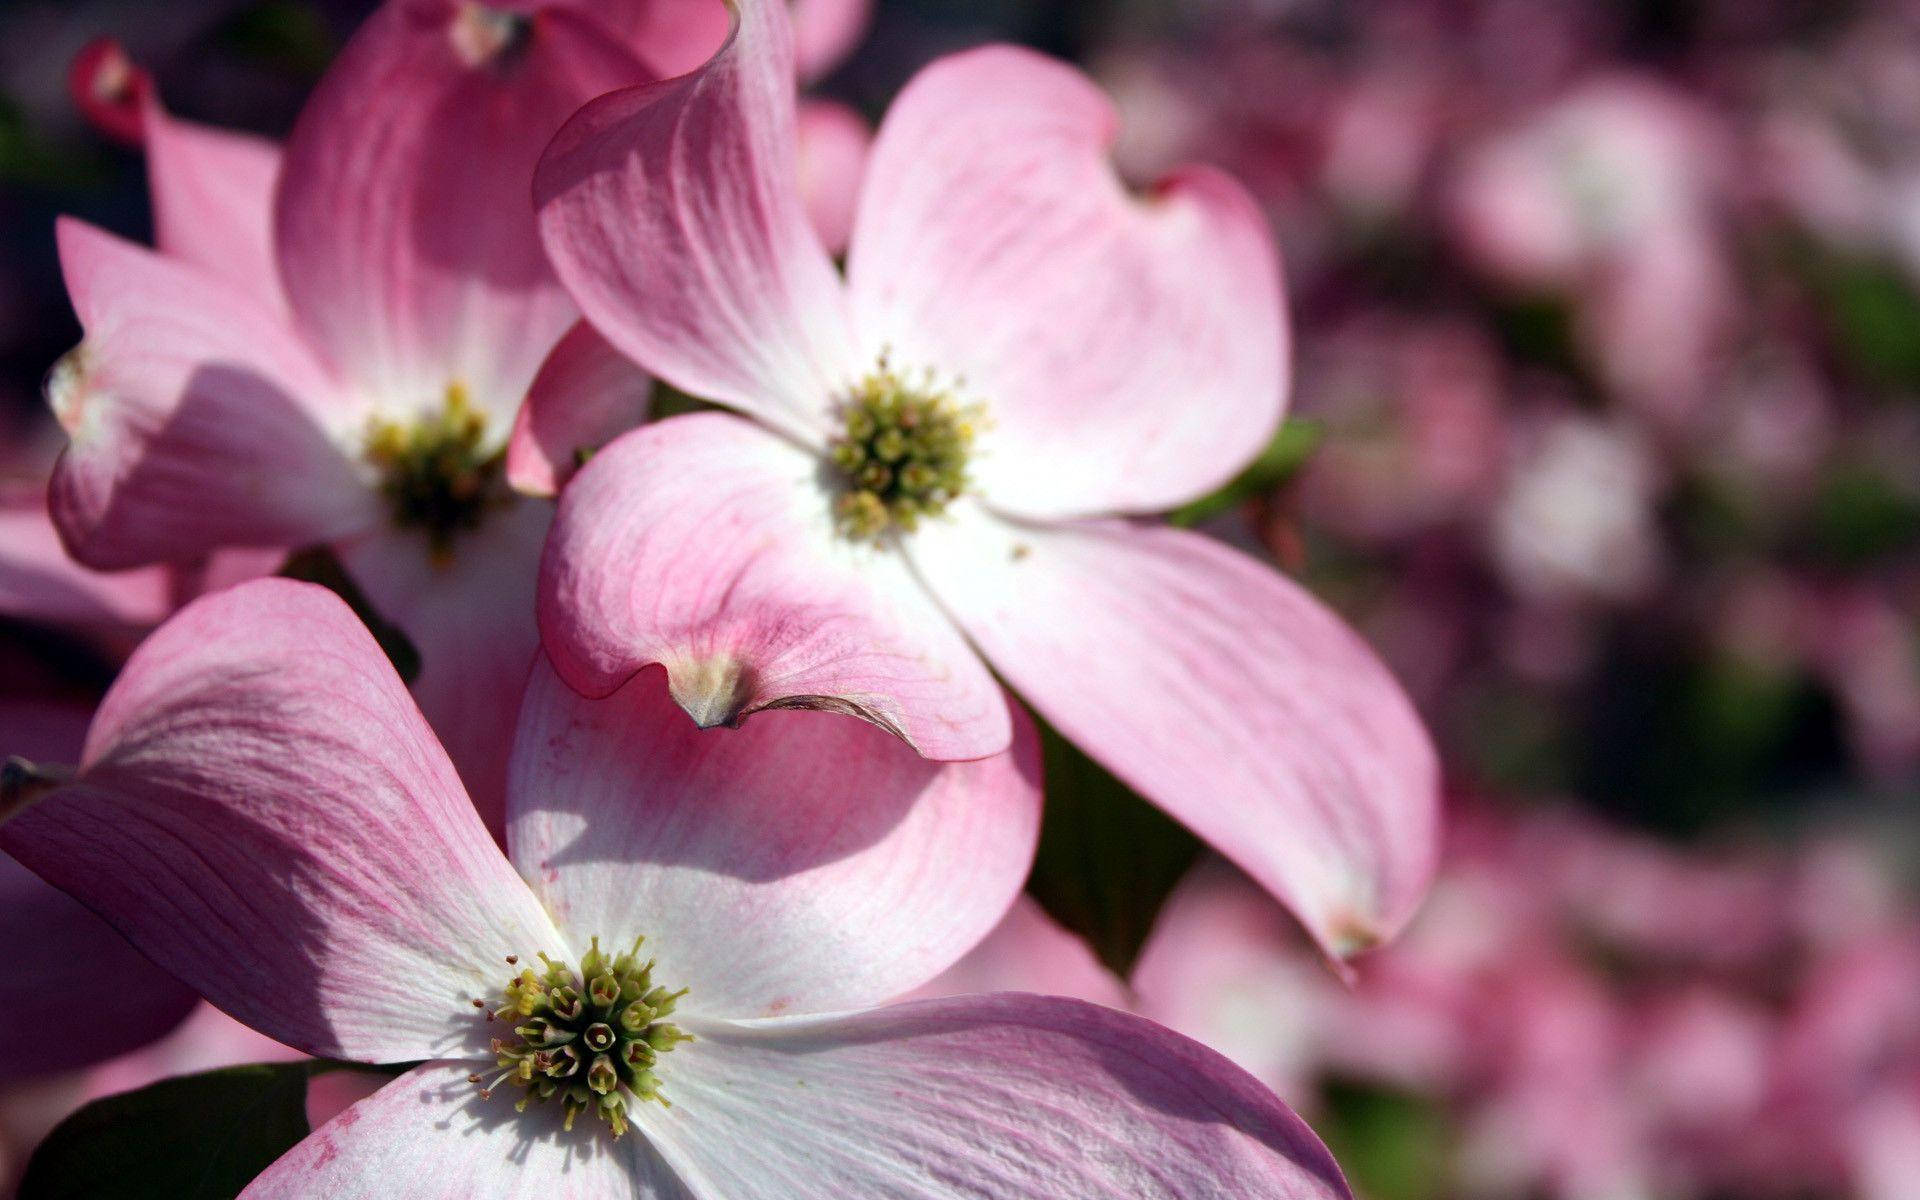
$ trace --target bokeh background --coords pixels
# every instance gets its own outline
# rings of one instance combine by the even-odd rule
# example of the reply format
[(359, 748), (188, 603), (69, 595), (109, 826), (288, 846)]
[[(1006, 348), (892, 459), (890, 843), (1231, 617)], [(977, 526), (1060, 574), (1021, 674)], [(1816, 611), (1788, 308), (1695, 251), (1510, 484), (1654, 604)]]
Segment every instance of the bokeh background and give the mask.
[[(1129, 1004), (1226, 1049), (1310, 1116), (1370, 1200), (1711, 1200), (1920, 1197), (1920, 86), (1920, 5), (1893, 0), (1180, 0), (881, 0), (856, 51), (813, 90), (875, 120), (911, 72), (940, 53), (989, 40), (1016, 40), (1080, 62), (1109, 88), (1123, 117), (1117, 162), (1133, 184), (1194, 158), (1235, 171), (1268, 211), (1285, 257), (1297, 361), (1292, 421), (1234, 488), (1175, 517), (1270, 556), (1355, 620), (1399, 672), (1434, 728), (1449, 767), (1450, 853), (1432, 903), (1403, 942), (1361, 961), (1350, 989), (1309, 953), (1276, 909), (1084, 760), (1050, 746), (1048, 831), (1027, 905), (947, 985), (1033, 986)], [(182, 116), (281, 137), (328, 59), (371, 4), (318, 0), (9, 0), (0, 10), (0, 426), (13, 488), (32, 487), (59, 446), (38, 396), (45, 371), (78, 337), (53, 262), (52, 217), (68, 211), (135, 238), (150, 234), (140, 156), (90, 130), (67, 96), (67, 64), (91, 37), (116, 36)], [(89, 702), (112, 676), (114, 649), (56, 630), (0, 620), (0, 700), (28, 694)]]

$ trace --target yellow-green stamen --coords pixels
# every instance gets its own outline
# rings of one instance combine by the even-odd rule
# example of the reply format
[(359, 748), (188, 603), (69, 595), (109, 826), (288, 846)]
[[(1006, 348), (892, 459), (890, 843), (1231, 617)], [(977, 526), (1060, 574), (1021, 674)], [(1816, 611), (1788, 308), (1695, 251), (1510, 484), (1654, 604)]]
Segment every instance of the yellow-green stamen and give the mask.
[(882, 359), (876, 371), (866, 377), (840, 407), (845, 429), (829, 446), (828, 457), (841, 474), (844, 485), (834, 505), (836, 526), (842, 535), (854, 540), (874, 541), (892, 528), (913, 532), (921, 519), (940, 515), (968, 486), (967, 463), (981, 418), (980, 406), (960, 403), (950, 392), (936, 387), (930, 375), (916, 384), (906, 381)]
[[(668, 1104), (655, 1071), (658, 1058), (691, 1037), (666, 1020), (686, 991), (670, 992), (652, 981), (653, 961), (638, 958), (643, 939), (636, 938), (631, 949), (615, 957), (602, 951), (595, 936), (578, 973), (540, 953), (543, 969), (524, 968), (504, 987), (504, 1004), (485, 1015), (488, 1021), (504, 1021), (512, 1035), (491, 1041), (500, 1073), (481, 1089), (487, 1099), (502, 1082), (509, 1080), (526, 1092), (515, 1104), (523, 1112), (530, 1103), (558, 1098), (564, 1109), (564, 1128), (571, 1131), (580, 1112), (591, 1112), (606, 1122), (617, 1139), (628, 1130), (626, 1111), (629, 1098)], [(468, 1080), (479, 1085), (484, 1079), (475, 1073)]]
[(389, 503), (396, 526), (424, 532), (436, 557), (449, 556), (456, 536), (477, 529), (488, 511), (510, 499), (503, 483), (503, 454), (487, 447), (487, 415), (472, 406), (465, 387), (457, 382), (448, 386), (444, 406), (410, 423), (376, 417), (369, 425), (364, 456), (380, 473), (380, 490)]

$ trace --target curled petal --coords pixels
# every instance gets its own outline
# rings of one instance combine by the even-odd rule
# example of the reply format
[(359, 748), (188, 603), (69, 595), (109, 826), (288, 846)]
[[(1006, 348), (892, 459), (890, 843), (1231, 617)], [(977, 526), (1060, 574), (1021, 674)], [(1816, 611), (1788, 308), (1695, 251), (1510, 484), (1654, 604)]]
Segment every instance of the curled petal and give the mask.
[(920, 73), (893, 103), (874, 144), (851, 246), (848, 281), (863, 348), (886, 347), (901, 366), (941, 372), (988, 412), (973, 478), (993, 505), (1028, 517), (1164, 511), (1228, 481), (1271, 440), (1285, 402), (1288, 343), (1277, 257), (1263, 217), (1243, 188), (1217, 171), (1192, 167), (1167, 178), (1142, 200), (1128, 196), (1105, 157), (1117, 124), (1110, 102), (1081, 73), (1024, 49), (989, 47), (944, 59)]
[(702, 726), (731, 724), (770, 707), (805, 707), (851, 713), (897, 734), (931, 759), (970, 759), (1002, 752), (1011, 737), (1006, 702), (985, 667), (892, 548), (847, 542), (835, 533), (819, 459), (730, 414), (676, 416), (629, 433), (592, 459), (565, 490), (542, 566), (539, 607), (543, 643), (562, 679), (587, 695), (605, 696), (652, 663), (666, 667), (674, 697)]
[(77, 779), (16, 811), (0, 825), (0, 848), (107, 919), (143, 952), (237, 1018), (287, 1045), (322, 1056), (388, 1061), (484, 1053), (486, 1028), (470, 1002), (496, 997), (509, 953), (568, 952), (557, 931), (491, 841), (442, 751), (382, 653), (345, 604), (321, 588), (283, 580), (260, 580), (194, 602), (160, 629), (135, 653), (96, 714)]
[(375, 518), (374, 497), (336, 441), (345, 403), (331, 378), (257, 299), (194, 267), (168, 259), (69, 218), (57, 231), (68, 290), (86, 337), (55, 369), (48, 383), (49, 402), (72, 440), (56, 468), (49, 497), (52, 514), (73, 557), (98, 570), (194, 559), (225, 545), (300, 545), (342, 536)]
[(841, 282), (809, 222), (799, 186), (791, 30), (781, 0), (741, 0), (734, 33), (714, 57), (691, 74), (613, 93), (588, 104), (561, 130), (540, 165), (535, 187), (543, 238), (554, 266), (589, 321), (640, 365), (686, 392), (740, 409), (814, 445), (823, 439), (830, 400), (852, 383), (854, 362)]
[(914, 558), (931, 587), (1007, 681), (1062, 733), (1215, 846), (1288, 905), (1324, 949), (1339, 957), (1391, 938), (1410, 917), (1430, 881), (1438, 849), (1439, 775), (1433, 746), (1404, 692), (1360, 637), (1298, 585), (1240, 553), (1198, 535), (1163, 527), (1115, 522), (1044, 526), (1005, 523), (976, 511), (921, 535)]
[(506, 469), (510, 484), (527, 495), (555, 496), (584, 460), (619, 435), (643, 422), (649, 409), (651, 381), (632, 361), (610, 346), (591, 326), (581, 321), (560, 341), (540, 369), (517, 416), (508, 447)]
[(858, 1196), (872, 1200), (949, 1200), (1025, 1196), (1071, 1200), (1346, 1200), (1350, 1196), (1331, 1156), (1301, 1120), (1264, 1087), (1211, 1050), (1140, 1018), (1072, 1000), (1004, 994), (920, 1001), (848, 1016), (692, 1026), (697, 1039), (678, 1047), (660, 1072), (674, 1107), (640, 1112), (639, 1120), (669, 1162), (708, 1196), (739, 1200), (780, 1200), (792, 1196)]
[(1023, 713), (1011, 752), (974, 763), (931, 763), (880, 730), (836, 715), (786, 711), (766, 714), (738, 730), (699, 731), (675, 707), (658, 672), (646, 671), (604, 700), (583, 699), (542, 666), (530, 686), (513, 768), (510, 843), (515, 863), (575, 942), (595, 931), (619, 944), (644, 933), (665, 982), (690, 989), (684, 1007), (704, 1014), (741, 1017), (845, 1008), (889, 999), (931, 978), (986, 935), (1017, 893), (1031, 866), (1040, 817), (1038, 743)]

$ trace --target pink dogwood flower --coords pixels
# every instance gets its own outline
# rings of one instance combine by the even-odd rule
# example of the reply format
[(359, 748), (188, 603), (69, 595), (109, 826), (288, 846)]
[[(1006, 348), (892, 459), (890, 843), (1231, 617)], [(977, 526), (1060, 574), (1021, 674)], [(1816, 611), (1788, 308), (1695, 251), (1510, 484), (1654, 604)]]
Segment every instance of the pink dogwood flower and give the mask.
[(515, 415), (543, 360), (578, 317), (543, 258), (526, 192), (539, 151), (585, 98), (651, 76), (616, 33), (569, 7), (492, 8), (443, 0), (395, 0), (370, 17), (317, 88), (284, 148), (170, 118), (138, 72), (94, 60), (101, 104), (113, 103), (115, 80), (138, 109), (153, 182), (158, 254), (67, 218), (57, 232), (68, 289), (86, 336), (51, 374), (48, 399), (71, 440), (52, 478), (51, 511), (74, 558), (97, 570), (199, 560), (221, 547), (331, 545), (381, 615), (401, 628), (422, 654), (416, 691), (481, 801), (497, 821), (514, 696), (535, 649), (532, 579), (552, 508), (513, 496), (500, 463)]
[(254, 1029), (314, 1055), (417, 1066), (312, 1134), (254, 1181), (246, 1196), (518, 1196), (554, 1186), (573, 1196), (741, 1199), (797, 1196), (1327, 1198), (1348, 1194), (1323, 1146), (1272, 1094), (1207, 1050), (1146, 1022), (1077, 1002), (1007, 994), (864, 1008), (927, 981), (985, 935), (1016, 894), (1034, 848), (1039, 811), (1036, 738), (1023, 726), (1010, 754), (967, 764), (932, 764), (865, 724), (802, 712), (777, 713), (742, 731), (703, 735), (684, 722), (651, 672), (602, 700), (584, 699), (536, 664), (513, 755), (506, 854), (489, 837), (425, 721), (369, 635), (340, 600), (308, 584), (266, 579), (196, 601), (142, 645), (100, 708), (73, 783), (22, 797), (0, 827), (0, 846), (108, 917), (149, 955)]
[(692, 414), (630, 432), (595, 456), (567, 488), (542, 568), (539, 620), (556, 671), (578, 691), (604, 696), (648, 664), (664, 664), (675, 698), (703, 726), (796, 704), (853, 713), (895, 732), (932, 759), (975, 759), (1006, 747), (1012, 718), (988, 663), (1058, 728), (1281, 895), (1329, 951), (1344, 954), (1392, 935), (1416, 905), (1434, 861), (1437, 771), (1431, 746), (1407, 700), (1363, 641), (1297, 585), (1211, 540), (1137, 519), (1220, 486), (1268, 442), (1283, 409), (1288, 348), (1274, 248), (1254, 205), (1233, 181), (1205, 167), (1180, 170), (1139, 201), (1126, 194), (1103, 157), (1114, 127), (1108, 102), (1077, 72), (1024, 50), (993, 46), (931, 65), (900, 96), (875, 140), (843, 281), (810, 230), (797, 190), (792, 40), (783, 5), (741, 0), (732, 39), (697, 72), (594, 100), (557, 135), (535, 178), (544, 237), (559, 276), (605, 339), (663, 380), (747, 415)]

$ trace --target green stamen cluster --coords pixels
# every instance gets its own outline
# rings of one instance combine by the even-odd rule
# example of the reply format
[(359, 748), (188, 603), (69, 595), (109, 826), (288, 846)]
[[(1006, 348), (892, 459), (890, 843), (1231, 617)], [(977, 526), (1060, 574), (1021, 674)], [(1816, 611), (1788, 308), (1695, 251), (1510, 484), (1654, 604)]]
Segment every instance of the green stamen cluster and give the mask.
[(472, 407), (463, 384), (448, 385), (444, 407), (409, 424), (375, 417), (368, 430), (364, 456), (381, 474), (380, 489), (391, 505), (396, 526), (424, 531), (436, 556), (447, 557), (457, 534), (478, 528), (488, 509), (505, 501), (502, 454), (486, 449), (486, 415)]
[[(630, 950), (615, 957), (602, 952), (595, 937), (578, 973), (540, 953), (544, 971), (525, 968), (505, 986), (505, 1003), (486, 1016), (512, 1024), (512, 1038), (495, 1038), (491, 1044), (502, 1072), (481, 1089), (485, 1099), (506, 1079), (527, 1091), (515, 1105), (522, 1112), (529, 1103), (559, 1098), (565, 1110), (564, 1127), (570, 1132), (579, 1113), (590, 1110), (608, 1123), (616, 1139), (627, 1131), (626, 1107), (629, 1097), (668, 1105), (654, 1070), (657, 1058), (691, 1037), (666, 1020), (686, 990), (670, 993), (652, 982), (653, 961), (640, 962), (638, 955), (643, 939), (636, 939)], [(478, 1074), (469, 1076), (470, 1083), (482, 1083)]]
[(968, 487), (967, 464), (981, 414), (978, 405), (962, 405), (948, 392), (936, 388), (930, 375), (918, 387), (905, 381), (882, 360), (878, 370), (867, 377), (841, 406), (845, 432), (828, 446), (830, 459), (847, 481), (834, 506), (838, 532), (852, 540), (873, 540), (895, 527), (912, 532), (922, 518), (937, 516)]

